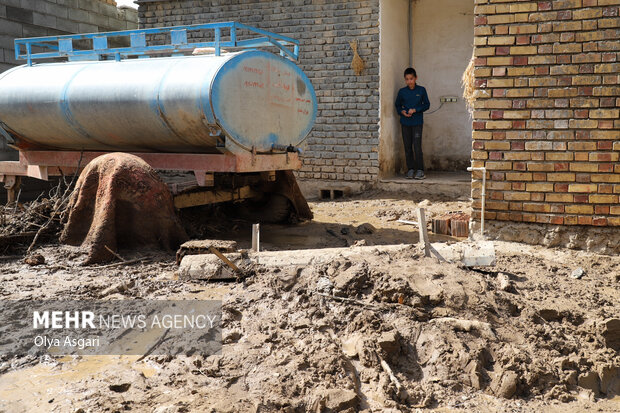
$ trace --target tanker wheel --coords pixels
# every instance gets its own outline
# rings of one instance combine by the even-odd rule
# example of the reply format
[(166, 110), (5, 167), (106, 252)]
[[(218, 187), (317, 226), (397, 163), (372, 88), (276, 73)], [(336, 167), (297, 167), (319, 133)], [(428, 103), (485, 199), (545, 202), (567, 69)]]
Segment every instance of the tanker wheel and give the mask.
[(293, 212), (293, 207), (289, 199), (281, 194), (273, 193), (267, 193), (259, 199), (250, 199), (238, 205), (238, 213), (241, 218), (257, 223), (274, 224), (290, 222)]

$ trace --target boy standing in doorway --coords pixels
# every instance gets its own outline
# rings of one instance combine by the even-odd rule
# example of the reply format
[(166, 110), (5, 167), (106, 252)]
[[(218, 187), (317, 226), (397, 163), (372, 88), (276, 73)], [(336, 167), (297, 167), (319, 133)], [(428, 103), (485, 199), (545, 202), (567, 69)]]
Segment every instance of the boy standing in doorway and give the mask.
[(416, 84), (417, 78), (416, 71), (412, 68), (407, 68), (404, 73), (405, 81), (407, 86), (399, 90), (395, 104), (400, 117), (408, 171), (407, 176), (408, 179), (425, 179), (422, 146), (423, 116), (423, 112), (429, 109), (430, 105), (429, 99), (425, 88)]

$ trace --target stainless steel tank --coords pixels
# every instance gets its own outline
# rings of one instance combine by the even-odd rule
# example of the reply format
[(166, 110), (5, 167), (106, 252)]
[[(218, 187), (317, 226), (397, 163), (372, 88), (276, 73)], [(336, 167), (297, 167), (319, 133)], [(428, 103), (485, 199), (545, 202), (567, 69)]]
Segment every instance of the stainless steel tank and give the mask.
[(316, 96), (310, 81), (295, 63), (268, 52), (251, 50), (217, 56), (210, 55), (86, 62), (51, 63), (17, 67), (0, 75), (0, 120), (17, 139), (17, 146), (24, 149), (31, 148), (67, 150), (98, 150), (201, 153), (215, 152), (219, 130), (245, 150), (269, 151), (273, 144), (295, 146), (307, 136), (313, 126), (317, 110)]

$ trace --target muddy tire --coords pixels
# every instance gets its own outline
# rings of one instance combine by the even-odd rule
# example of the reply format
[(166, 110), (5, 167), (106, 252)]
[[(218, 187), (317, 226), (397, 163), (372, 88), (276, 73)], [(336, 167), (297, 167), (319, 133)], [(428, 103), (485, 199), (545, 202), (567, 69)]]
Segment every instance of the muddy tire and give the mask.
[(273, 193), (271, 194), (265, 194), (264, 198), (257, 200), (248, 200), (240, 204), (238, 208), (238, 213), (241, 218), (258, 223), (272, 224), (279, 223), (286, 223), (290, 222), (293, 212), (293, 207), (289, 199), (282, 195)]

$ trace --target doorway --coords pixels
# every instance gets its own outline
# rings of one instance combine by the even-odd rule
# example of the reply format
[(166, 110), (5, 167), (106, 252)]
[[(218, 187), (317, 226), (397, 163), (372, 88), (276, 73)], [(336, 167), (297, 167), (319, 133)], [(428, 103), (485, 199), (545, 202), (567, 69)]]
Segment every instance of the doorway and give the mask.
[[(406, 172), (399, 118), (394, 108), (394, 102), (398, 91), (403, 85), (403, 70), (412, 65), (418, 73), (418, 84), (426, 88), (432, 105), (425, 115), (423, 139), (423, 149), (426, 168), (430, 171), (464, 171), (470, 165), (472, 121), (462, 96), (461, 78), (471, 58), (474, 38), (474, 2), (459, 0), (381, 0), (380, 5), (380, 125), (379, 160), (381, 178), (388, 178)], [(451, 98), (456, 98), (456, 102), (450, 102)]]

